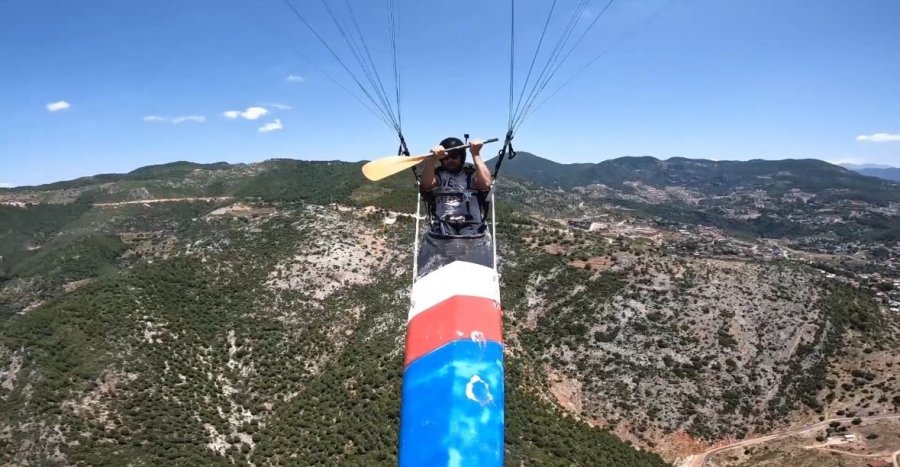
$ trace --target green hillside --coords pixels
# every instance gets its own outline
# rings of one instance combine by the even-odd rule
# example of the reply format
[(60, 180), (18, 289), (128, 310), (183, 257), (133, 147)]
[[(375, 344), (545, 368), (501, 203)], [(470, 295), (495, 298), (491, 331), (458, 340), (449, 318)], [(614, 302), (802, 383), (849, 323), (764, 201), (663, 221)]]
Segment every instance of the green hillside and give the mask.
[[(0, 463), (30, 463), (34, 465), (395, 465), (396, 459), (403, 337), (408, 299), (410, 222), (388, 232), (380, 228), (380, 219), (335, 212), (303, 201), (258, 201), (256, 207), (274, 206), (277, 212), (243, 220), (227, 215), (210, 216), (217, 204), (179, 203), (92, 208), (66, 226), (94, 225), (98, 232), (70, 238), (75, 233), (53, 223), (59, 238), (10, 269), (3, 289), (8, 297), (16, 291), (25, 299), (6, 303), (9, 312), (0, 315), (0, 368), (16, 368), (15, 378), (0, 386)], [(666, 465), (658, 456), (635, 450), (610, 434), (572, 418), (542, 398), (538, 389), (523, 376), (522, 363), (512, 356), (508, 368), (508, 465)], [(340, 292), (314, 299), (315, 291), (272, 285), (280, 280), (279, 265), (290, 264), (299, 256), (320, 257), (311, 280), (328, 273), (355, 277), (351, 269), (368, 267), (368, 257), (385, 265), (362, 283), (337, 281)], [(243, 185), (259, 199), (300, 192), (270, 176)], [(163, 247), (136, 250), (138, 243), (131, 243), (127, 255), (117, 235), (152, 234)], [(359, 262), (320, 266), (342, 248), (360, 252)], [(365, 252), (349, 233), (362, 234), (385, 247), (377, 252)], [(68, 293), (52, 287), (75, 280), (88, 281)], [(342, 195), (347, 201), (362, 184), (350, 189), (344, 184)], [(24, 314), (18, 313), (29, 301), (41, 303)], [(323, 193), (309, 184), (301, 193)], [(282, 175), (299, 176), (288, 167)], [(293, 273), (307, 278), (302, 268)]]

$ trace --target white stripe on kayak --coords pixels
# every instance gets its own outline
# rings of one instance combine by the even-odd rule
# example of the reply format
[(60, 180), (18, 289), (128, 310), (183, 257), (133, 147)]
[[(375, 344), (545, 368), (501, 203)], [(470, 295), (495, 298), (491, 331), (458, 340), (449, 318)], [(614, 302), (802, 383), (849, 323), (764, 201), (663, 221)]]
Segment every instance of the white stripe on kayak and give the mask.
[(408, 321), (420, 313), (454, 296), (468, 296), (486, 298), (499, 303), (500, 299), (499, 279), (496, 273), (492, 268), (473, 263), (462, 261), (456, 261), (433, 271), (419, 279), (413, 284), (411, 296), (412, 302), (408, 317)]

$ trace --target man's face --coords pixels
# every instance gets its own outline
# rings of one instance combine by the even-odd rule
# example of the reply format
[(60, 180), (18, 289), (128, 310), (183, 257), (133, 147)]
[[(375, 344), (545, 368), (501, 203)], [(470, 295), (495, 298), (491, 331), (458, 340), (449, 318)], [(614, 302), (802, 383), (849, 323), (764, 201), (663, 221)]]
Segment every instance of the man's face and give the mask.
[(441, 166), (445, 168), (450, 171), (459, 171), (462, 167), (462, 154), (449, 154), (441, 159)]

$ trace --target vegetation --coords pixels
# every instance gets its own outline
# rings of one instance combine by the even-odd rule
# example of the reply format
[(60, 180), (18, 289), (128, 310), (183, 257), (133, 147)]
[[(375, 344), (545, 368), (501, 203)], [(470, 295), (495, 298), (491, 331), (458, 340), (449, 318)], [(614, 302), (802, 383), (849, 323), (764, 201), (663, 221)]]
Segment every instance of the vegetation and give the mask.
[[(402, 216), (389, 226), (382, 221), (389, 211), (411, 213), (416, 191), (411, 171), (377, 184), (362, 179), (358, 163), (274, 160), (250, 165), (176, 163), (0, 193), (44, 202), (26, 207), (0, 207), (0, 464), (65, 465), (395, 465), (404, 332), (413, 221)], [(619, 223), (623, 210), (673, 231), (694, 225), (717, 226), (748, 241), (764, 236), (895, 240), (900, 225), (879, 207), (896, 200), (893, 185), (862, 186), (854, 174), (810, 161), (733, 163), (638, 158), (575, 166), (554, 165), (524, 153), (504, 166), (498, 208), (507, 363), (506, 452), (509, 465), (665, 465), (659, 457), (621, 442), (609, 430), (626, 430), (646, 448), (678, 429), (707, 440), (743, 436), (788, 422), (798, 412), (831, 410), (837, 403), (860, 411), (900, 404), (893, 381), (875, 364), (851, 364), (847, 355), (877, 355), (897, 346), (895, 319), (881, 313), (867, 290), (820, 280), (822, 274), (789, 261), (709, 260), (690, 256), (700, 245), (676, 255), (654, 240), (574, 230), (546, 219), (598, 214)], [(793, 216), (818, 216), (818, 210), (851, 206), (850, 201), (872, 203), (866, 213), (826, 226), (797, 222)], [(755, 217), (735, 217), (756, 205), (746, 194), (790, 195), (792, 188), (822, 191), (820, 199), (803, 202), (777, 200)], [(625, 176), (651, 187), (688, 186), (707, 197), (694, 204), (675, 200), (654, 202)], [(155, 197), (218, 197), (153, 204), (92, 205)], [(608, 186), (596, 192), (571, 188), (597, 182)], [(821, 264), (821, 269), (841, 275), (843, 267)], [(376, 206), (365, 214), (345, 207)], [(582, 420), (604, 420), (596, 428)]]
[(662, 161), (653, 157), (622, 157), (595, 163), (561, 164), (524, 152), (519, 152), (515, 162), (504, 166), (506, 176), (519, 178), (549, 188), (570, 188), (600, 183), (618, 189), (626, 189), (625, 181), (637, 181), (654, 187), (683, 186), (711, 195), (726, 195), (738, 188), (760, 189), (771, 194), (782, 194), (792, 189), (815, 193), (825, 193), (835, 190), (840, 192), (841, 199), (850, 199), (875, 203), (885, 203), (900, 200), (896, 183), (871, 178), (829, 163), (817, 160), (784, 160), (716, 161), (680, 158), (676, 157)]
[(58, 205), (52, 204), (30, 205), (25, 208), (21, 208), (12, 206), (0, 205), (0, 258), (0, 281), (8, 278), (13, 268), (20, 262), (32, 254), (34, 250), (44, 243), (50, 240), (68, 224), (78, 218), (91, 207), (87, 203), (77, 203), (72, 205)]
[[(883, 324), (883, 319), (878, 306), (869, 295), (845, 284), (826, 283), (827, 294), (816, 304), (823, 312), (825, 323), (817, 328), (816, 334), (812, 342), (800, 344), (790, 364), (790, 370), (783, 380), (776, 397), (769, 401), (770, 409), (777, 414), (785, 414), (796, 407), (798, 400), (811, 409), (822, 412), (822, 404), (818, 398), (827, 385), (828, 366), (853, 336), (860, 336), (872, 342), (882, 342), (887, 346), (896, 341), (896, 337), (891, 335)], [(875, 376), (855, 369), (851, 374), (871, 381)]]

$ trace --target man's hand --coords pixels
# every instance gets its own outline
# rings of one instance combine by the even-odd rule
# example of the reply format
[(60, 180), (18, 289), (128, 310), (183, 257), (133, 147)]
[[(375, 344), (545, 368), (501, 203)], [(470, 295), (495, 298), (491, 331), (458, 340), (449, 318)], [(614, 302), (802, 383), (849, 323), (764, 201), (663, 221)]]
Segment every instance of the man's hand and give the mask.
[(481, 140), (471, 140), (470, 143), (470, 151), (473, 157), (478, 156), (480, 155), (480, 151), (484, 144)]
[(442, 146), (438, 145), (432, 148), (432, 152), (433, 156), (425, 159), (422, 170), (420, 180), (420, 189), (425, 192), (429, 192), (437, 186), (437, 180), (435, 176), (435, 169), (440, 163), (440, 159), (446, 155), (445, 149)]
[(473, 157), (473, 161), (475, 168), (475, 188), (479, 191), (486, 191), (490, 189), (492, 182), (489, 170), (480, 156), (480, 151), (484, 143), (482, 140), (470, 140), (470, 150)]

